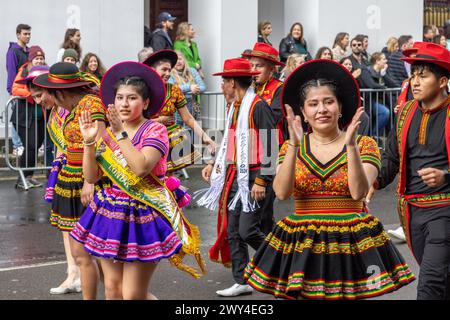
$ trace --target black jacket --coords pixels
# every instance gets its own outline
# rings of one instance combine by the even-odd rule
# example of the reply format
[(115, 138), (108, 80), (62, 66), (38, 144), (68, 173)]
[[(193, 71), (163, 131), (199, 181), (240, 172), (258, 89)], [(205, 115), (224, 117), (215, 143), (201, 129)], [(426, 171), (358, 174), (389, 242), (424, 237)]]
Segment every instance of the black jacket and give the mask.
[(371, 78), (375, 81), (374, 82), (384, 87), (385, 88), (397, 88), (396, 83), (387, 73), (383, 76), (378, 72), (374, 70), (375, 69), (371, 66), (368, 70)]
[(262, 43), (266, 43), (272, 46), (272, 43), (268, 40), (266, 41), (262, 35), (258, 34), (257, 42)]
[[(15, 126), (22, 126), (27, 128), (31, 127), (33, 121), (38, 121), (39, 125), (43, 125), (44, 118), (42, 115), (42, 111), (41, 106), (36, 104), (35, 102), (28, 99), (19, 99), (12, 105), (12, 112), (10, 120)], [(29, 74), (27, 68), (24, 68), (21, 75), (22, 78), (26, 78)]]
[(34, 120), (38, 122), (38, 126), (44, 126), (44, 118), (42, 112), (41, 106), (34, 103), (30, 103), (27, 99), (19, 99), (12, 107), (12, 113), (10, 119), (14, 126), (20, 126), (30, 128)]
[(394, 106), (396, 101), (391, 99), (389, 93), (382, 92), (384, 89), (397, 87), (395, 81), (386, 74), (383, 76), (379, 73), (374, 70), (372, 66), (369, 68), (362, 68), (362, 72), (358, 82), (359, 82), (361, 89), (373, 89), (378, 90), (378, 92), (366, 93), (362, 95), (364, 99), (366, 110), (369, 108), (370, 104), (374, 102), (378, 102), (383, 104), (388, 107), (392, 107), (392, 103)]
[(153, 32), (150, 43), (152, 48), (153, 48), (154, 52), (165, 49), (172, 49), (173, 51), (173, 43), (168, 34), (162, 29), (157, 29)]
[(397, 52), (391, 54), (388, 60), (388, 64), (389, 66), (388, 71), (387, 71), (390, 77), (395, 81), (396, 85), (396, 87), (401, 87), (403, 81), (407, 79), (408, 75), (407, 71), (405, 67), (405, 63), (400, 59), (404, 56), (403, 55), (401, 51), (397, 51)]
[(361, 69), (361, 74), (357, 79), (358, 85), (359, 83), (360, 88), (382, 89), (382, 87), (378, 85), (371, 79), (370, 72), (367, 70), (369, 69), (365, 62), (364, 58), (362, 63), (361, 63), (352, 55), (348, 56), (348, 59), (351, 60), (353, 66), (353, 70), (360, 69)]
[(347, 57), (351, 60), (353, 67), (354, 71), (356, 69), (362, 69), (363, 67), (367, 68), (370, 67), (370, 63), (366, 60), (364, 56), (362, 56), (362, 63), (361, 63), (355, 58), (353, 54)]
[(386, 59), (390, 59), (389, 58), (391, 54), (391, 52), (389, 52), (387, 47), (384, 47), (381, 52), (384, 54), (385, 54)]
[[(294, 38), (290, 35), (281, 40), (279, 47), (280, 60), (285, 63), (290, 54), (296, 53), (305, 54), (298, 51), (296, 47)], [(305, 39), (303, 45), (306, 51), (307, 56), (305, 60), (310, 60), (313, 58), (310, 54), (307, 49), (307, 44)]]
[(150, 29), (146, 26), (144, 26), (144, 47), (148, 47), (151, 46), (151, 42), (152, 34)]

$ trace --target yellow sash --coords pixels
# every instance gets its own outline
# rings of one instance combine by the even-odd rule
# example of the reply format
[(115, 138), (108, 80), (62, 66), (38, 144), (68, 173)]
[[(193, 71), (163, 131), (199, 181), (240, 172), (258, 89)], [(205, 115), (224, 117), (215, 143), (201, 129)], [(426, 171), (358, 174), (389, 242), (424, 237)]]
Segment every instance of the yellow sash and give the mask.
[(64, 114), (64, 110), (62, 110), (58, 107), (54, 107), (51, 112), (47, 126), (48, 133), (50, 138), (53, 142), (56, 147), (61, 151), (65, 153), (66, 151), (66, 142), (64, 137), (62, 128), (65, 120)]
[(125, 159), (119, 148), (116, 138), (108, 128), (104, 135), (97, 144), (97, 161), (106, 176), (124, 192), (133, 198), (151, 207), (159, 212), (167, 219), (182, 242), (182, 247), (179, 253), (172, 256), (169, 260), (173, 265), (197, 278), (201, 277), (194, 268), (183, 264), (182, 259), (186, 253), (195, 257), (202, 273), (206, 275), (206, 267), (200, 251), (200, 233), (198, 227), (189, 223), (183, 214), (176, 201), (172, 192), (158, 178), (151, 174), (145, 179), (138, 177), (130, 168), (126, 163)]

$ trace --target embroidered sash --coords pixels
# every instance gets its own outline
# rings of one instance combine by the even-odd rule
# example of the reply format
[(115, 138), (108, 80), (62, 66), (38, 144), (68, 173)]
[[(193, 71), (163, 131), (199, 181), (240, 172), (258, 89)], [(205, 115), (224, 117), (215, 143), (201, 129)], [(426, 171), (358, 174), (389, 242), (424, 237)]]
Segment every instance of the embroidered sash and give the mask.
[[(273, 99), (278, 89), (283, 86), (283, 82), (272, 78), (272, 79), (260, 87), (256, 86), (255, 89), (260, 96), (268, 103), (271, 108)], [(285, 127), (285, 121), (287, 114), (284, 106), (280, 105), (281, 110), (283, 115), (282, 119), (276, 125), (278, 136), (278, 140), (280, 148), (283, 144), (285, 140), (284, 136), (288, 132), (284, 132), (286, 128)]]
[[(238, 171), (237, 176), (239, 188), (229, 205), (229, 209), (234, 209), (238, 202), (241, 201), (244, 212), (248, 213), (254, 211), (255, 205), (251, 200), (249, 185), (249, 149), (256, 147), (250, 144), (250, 128), (252, 127), (249, 119), (256, 95), (253, 88), (249, 88), (246, 93), (241, 104), (237, 121), (237, 126), (235, 139), (235, 143), (237, 155), (237, 163)], [(210, 188), (199, 190), (194, 193), (194, 198), (202, 196), (197, 202), (199, 206), (205, 207), (213, 211), (217, 208), (225, 182), (226, 170), (227, 165), (226, 160), (227, 152), (228, 148), (229, 130), (231, 126), (235, 110), (234, 103), (229, 111), (224, 133), (224, 137), (222, 141), (210, 179), (211, 183)]]
[(125, 158), (121, 152), (116, 139), (108, 128), (104, 135), (97, 144), (97, 152), (96, 157), (98, 163), (105, 175), (123, 191), (131, 197), (151, 207), (159, 212), (167, 219), (182, 242), (181, 252), (168, 259), (176, 267), (190, 274), (196, 278), (200, 277), (199, 273), (193, 268), (184, 264), (182, 260), (185, 254), (194, 256), (201, 270), (201, 274), (206, 274), (206, 267), (200, 251), (200, 233), (198, 227), (189, 223), (187, 219), (185, 218), (172, 193), (158, 178), (151, 174), (145, 179), (138, 177), (129, 167), (126, 162)]
[(408, 79), (402, 83), (401, 91), (397, 99), (397, 105), (403, 106), (408, 100), (408, 93), (410, 86), (410, 80)]
[[(257, 91), (256, 93), (262, 97), (269, 105), (270, 106), (272, 102), (272, 100), (276, 92), (279, 87), (282, 87), (283, 83), (282, 82), (275, 79), (271, 79), (263, 85), (255, 88)], [(286, 117), (284, 108), (282, 108), (283, 113)]]
[(63, 134), (63, 130), (62, 130), (66, 116), (69, 114), (64, 108), (54, 107), (51, 112), (47, 126), (47, 130), (50, 138), (56, 147), (61, 151), (65, 153), (66, 151), (66, 142)]
[(400, 195), (398, 202), (398, 212), (400, 217), (400, 221), (405, 232), (408, 244), (412, 252), (413, 252), (412, 248), (410, 228), (410, 206), (413, 206), (421, 208), (434, 208), (439, 207), (450, 206), (450, 193), (443, 193), (439, 194), (419, 195)]

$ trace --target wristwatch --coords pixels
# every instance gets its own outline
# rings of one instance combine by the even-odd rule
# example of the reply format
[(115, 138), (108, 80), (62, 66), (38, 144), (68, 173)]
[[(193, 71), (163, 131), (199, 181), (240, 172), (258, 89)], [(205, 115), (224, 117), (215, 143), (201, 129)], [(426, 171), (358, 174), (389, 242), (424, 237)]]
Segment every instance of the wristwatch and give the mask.
[(120, 141), (127, 138), (128, 136), (127, 132), (125, 131), (123, 131), (118, 134), (116, 136), (117, 141)]

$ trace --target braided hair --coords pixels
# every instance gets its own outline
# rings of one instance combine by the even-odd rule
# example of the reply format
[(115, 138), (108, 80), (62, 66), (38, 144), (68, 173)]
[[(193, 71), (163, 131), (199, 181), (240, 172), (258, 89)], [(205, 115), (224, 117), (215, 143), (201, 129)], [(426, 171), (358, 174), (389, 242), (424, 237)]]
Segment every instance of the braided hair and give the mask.
[(299, 94), (300, 96), (300, 107), (303, 108), (305, 103), (308, 92), (311, 88), (318, 88), (324, 86), (325, 86), (329, 87), (332, 92), (336, 97), (340, 104), (342, 100), (340, 94), (339, 95), (338, 85), (334, 80), (330, 80), (321, 78), (319, 79), (314, 79), (307, 82), (301, 86)]

